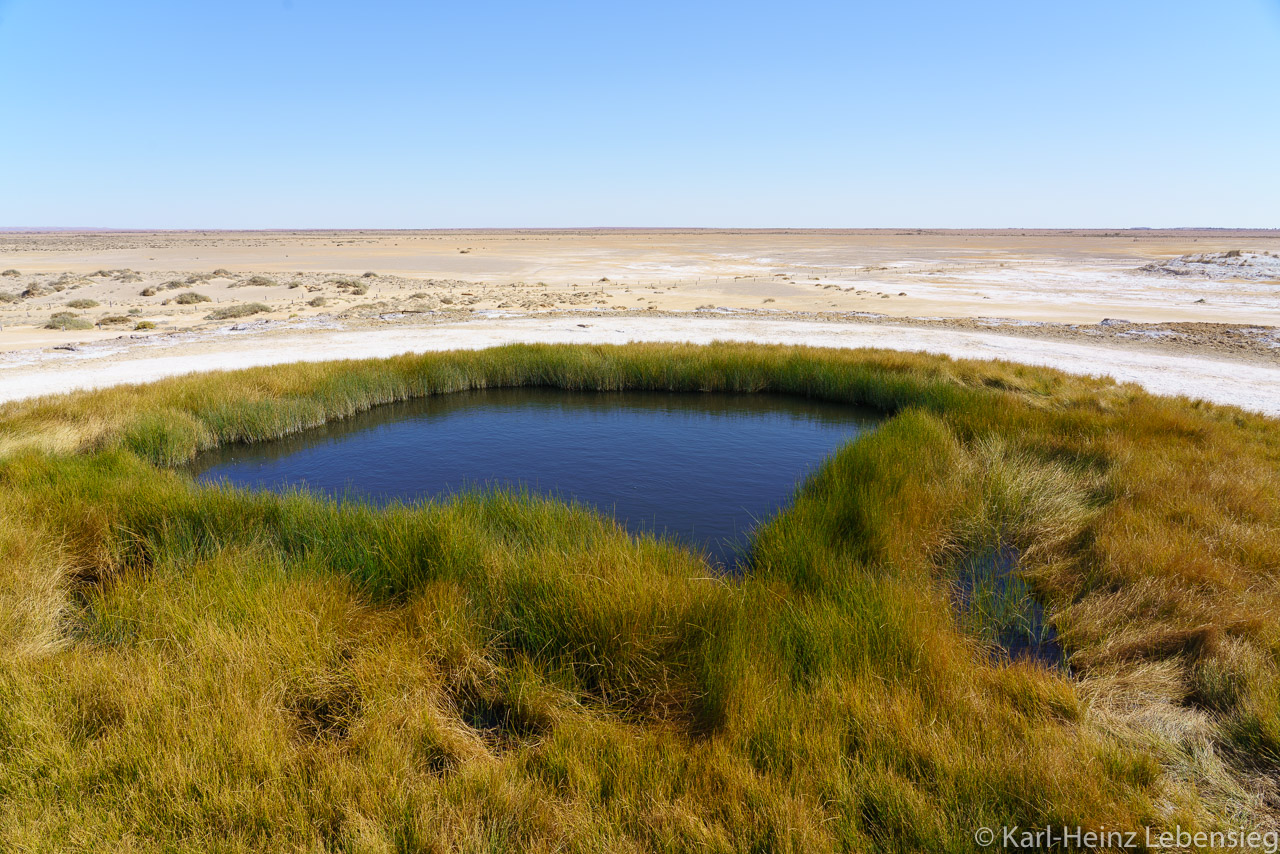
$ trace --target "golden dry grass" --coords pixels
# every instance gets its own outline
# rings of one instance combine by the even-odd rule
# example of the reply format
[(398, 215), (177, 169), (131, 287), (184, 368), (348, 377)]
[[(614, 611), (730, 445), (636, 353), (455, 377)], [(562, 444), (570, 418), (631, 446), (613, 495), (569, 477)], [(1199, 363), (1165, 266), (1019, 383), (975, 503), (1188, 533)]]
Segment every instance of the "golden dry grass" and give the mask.
[[(0, 407), (0, 841), (5, 850), (427, 851), (968, 850), (977, 825), (1274, 826), (1273, 780), (1280, 760), (1280, 590), (1280, 424), (1258, 416), (1027, 367), (888, 353), (769, 347), (632, 345), (627, 347), (527, 347), (202, 375)], [(169, 466), (221, 442), (267, 440), (394, 399), (479, 387), (532, 384), (581, 389), (723, 390), (802, 394), (879, 407), (892, 417), (831, 457), (784, 512), (756, 532), (749, 574), (713, 582), (693, 553), (627, 533), (584, 509), (501, 493), (382, 511), (320, 500), (198, 487)], [(990, 555), (1016, 555), (1011, 574), (1056, 633), (1068, 665), (1057, 669), (1000, 655), (1004, 616), (962, 608), (963, 575), (1002, 565)]]

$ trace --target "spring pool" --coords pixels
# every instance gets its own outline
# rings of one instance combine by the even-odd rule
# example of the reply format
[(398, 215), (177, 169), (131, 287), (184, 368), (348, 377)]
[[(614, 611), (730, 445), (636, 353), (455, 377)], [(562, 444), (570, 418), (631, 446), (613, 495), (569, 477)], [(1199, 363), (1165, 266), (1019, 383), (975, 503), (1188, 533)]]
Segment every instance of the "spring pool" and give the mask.
[(520, 488), (590, 505), (636, 531), (668, 536), (702, 551), (711, 563), (731, 567), (742, 560), (752, 527), (784, 507), (801, 481), (838, 446), (875, 425), (881, 416), (868, 410), (796, 397), (754, 394), (636, 392), (570, 392), (540, 387), (462, 392), (391, 404), (277, 441), (223, 447), (198, 456), (191, 469), (200, 482), (228, 482), (241, 488), (279, 490), (301, 488), (344, 499), (382, 503), (423, 501), (474, 488)]

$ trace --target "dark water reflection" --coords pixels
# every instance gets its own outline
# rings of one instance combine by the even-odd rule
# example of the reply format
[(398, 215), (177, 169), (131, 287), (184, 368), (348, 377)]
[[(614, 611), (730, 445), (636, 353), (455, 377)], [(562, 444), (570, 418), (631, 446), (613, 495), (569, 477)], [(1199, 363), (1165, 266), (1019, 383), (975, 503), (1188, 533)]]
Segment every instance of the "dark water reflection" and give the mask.
[(733, 566), (751, 529), (786, 503), (797, 484), (840, 444), (877, 423), (878, 414), (845, 406), (783, 396), (644, 392), (604, 393), (522, 388), (464, 392), (393, 404), (279, 441), (221, 448), (198, 457), (191, 469), (202, 482), (223, 481), (254, 489), (304, 488), (330, 495), (374, 502), (425, 500), (474, 487), (519, 487), (589, 504), (625, 523), (629, 529), (669, 535), (703, 550), (713, 562)]

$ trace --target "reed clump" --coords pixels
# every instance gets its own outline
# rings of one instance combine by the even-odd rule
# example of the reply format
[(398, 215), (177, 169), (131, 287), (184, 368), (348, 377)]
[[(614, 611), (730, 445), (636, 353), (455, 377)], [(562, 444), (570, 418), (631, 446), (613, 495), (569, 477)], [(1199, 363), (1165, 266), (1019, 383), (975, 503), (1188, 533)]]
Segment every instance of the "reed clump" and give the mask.
[[(178, 850), (684, 850), (968, 851), (977, 826), (1267, 827), (1265, 780), (1280, 767), (1280, 594), (1270, 580), (1280, 562), (1280, 424), (1262, 417), (1037, 368), (911, 354), (737, 345), (525, 346), (210, 374), (0, 405), (0, 848)], [(716, 578), (694, 552), (627, 531), (587, 509), (529, 495), (489, 492), (379, 510), (302, 494), (260, 494), (196, 485), (179, 465), (219, 443), (268, 440), (397, 399), (520, 384), (564, 388), (788, 393), (881, 408), (888, 419), (835, 453), (753, 537), (749, 572)], [(1034, 604), (1058, 658), (1026, 657), (1008, 644)]]

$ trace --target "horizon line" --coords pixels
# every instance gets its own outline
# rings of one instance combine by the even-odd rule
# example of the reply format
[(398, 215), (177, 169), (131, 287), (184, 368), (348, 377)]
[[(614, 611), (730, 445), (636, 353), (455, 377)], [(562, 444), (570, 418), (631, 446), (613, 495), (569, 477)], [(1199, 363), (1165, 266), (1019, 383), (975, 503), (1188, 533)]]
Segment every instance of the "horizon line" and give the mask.
[(178, 233), (211, 232), (238, 233), (248, 232), (271, 233), (329, 232), (486, 232), (519, 231), (562, 232), (566, 231), (755, 232), (863, 232), (868, 231), (923, 232), (1078, 232), (1162, 232), (1173, 231), (1260, 232), (1280, 232), (1279, 226), (1011, 226), (772, 226), (557, 226), (387, 227), (359, 226), (304, 227), (131, 227), (83, 226), (0, 226), (0, 233)]

